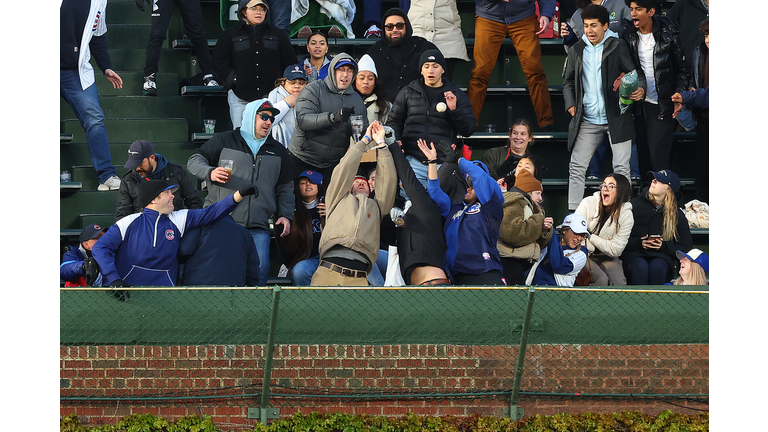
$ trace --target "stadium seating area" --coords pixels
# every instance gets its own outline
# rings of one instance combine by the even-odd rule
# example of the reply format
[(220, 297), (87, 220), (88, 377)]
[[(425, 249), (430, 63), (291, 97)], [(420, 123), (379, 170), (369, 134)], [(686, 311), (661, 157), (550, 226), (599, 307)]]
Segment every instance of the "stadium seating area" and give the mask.
[[(138, 139), (147, 139), (169, 160), (185, 165), (188, 157), (211, 136), (203, 132), (203, 119), (216, 119), (216, 131), (229, 130), (231, 126), (225, 93), (222, 88), (186, 85), (185, 79), (200, 73), (177, 11), (172, 21), (160, 61), (160, 71), (157, 75), (158, 97), (142, 97), (143, 68), (150, 25), (150, 13), (139, 11), (133, 0), (110, 0), (107, 12), (108, 40), (113, 67), (124, 80), (124, 87), (118, 91), (97, 73), (96, 82), (105, 116), (113, 163), (119, 177), (123, 174), (129, 144)], [(98, 183), (91, 165), (83, 130), (69, 105), (60, 98), (60, 170), (72, 173), (71, 181), (60, 183), (60, 216), (61, 246), (74, 243), (82, 227), (95, 222), (105, 227), (114, 223), (116, 192), (97, 192)], [(555, 133), (536, 132), (531, 152), (539, 156), (547, 169), (544, 175), (544, 204), (548, 214), (561, 221), (567, 212), (567, 183), (569, 154), (566, 149), (568, 116), (564, 109), (562, 94), (562, 71), (565, 55), (561, 39), (542, 39), (543, 63), (547, 75), (555, 116)], [(490, 79), (488, 96), (479, 121), (478, 132), (462, 141), (473, 148), (473, 159), (477, 159), (489, 148), (504, 145), (508, 125), (518, 118), (535, 119), (524, 76), (512, 44), (506, 40), (499, 55), (499, 60)], [(694, 148), (695, 134), (691, 132), (676, 132), (672, 155), (672, 168), (683, 179), (682, 204), (691, 200), (694, 169), (692, 159), (683, 156)], [(209, 46), (213, 47), (226, 21), (225, 5), (216, 0), (201, 0)], [(331, 54), (343, 51), (358, 59), (373, 41), (369, 39), (331, 39)], [(470, 58), (473, 44), (474, 1), (457, 0)], [(453, 81), (465, 90), (469, 79), (472, 64), (468, 62), (457, 67)], [(708, 252), (708, 229), (694, 229), (694, 246)], [(305, 53), (304, 39), (291, 39), (298, 57)], [(382, 10), (397, 6), (397, 1), (384, 0)], [(365, 31), (357, 18), (353, 26), (359, 36)], [(588, 180), (587, 187), (589, 193), (601, 182)], [(274, 258), (271, 276), (276, 275), (279, 264)], [(487, 124), (495, 125), (495, 133), (484, 132)], [(200, 182), (190, 174), (193, 183), (200, 187)], [(357, 16), (363, 16), (359, 4)], [(204, 198), (207, 191), (201, 190), (200, 195)]]

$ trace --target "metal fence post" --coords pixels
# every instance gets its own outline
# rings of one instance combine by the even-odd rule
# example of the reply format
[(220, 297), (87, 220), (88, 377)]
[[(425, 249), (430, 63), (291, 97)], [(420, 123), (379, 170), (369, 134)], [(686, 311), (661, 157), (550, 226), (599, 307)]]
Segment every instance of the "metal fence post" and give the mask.
[(272, 310), (269, 327), (269, 332), (264, 370), (260, 410), (260, 419), (262, 423), (266, 425), (268, 421), (268, 412), (270, 385), (271, 379), (273, 354), (275, 342), (275, 337), (277, 317), (281, 290), (280, 286), (273, 287), (273, 299)]
[(529, 287), (528, 294), (528, 298), (526, 311), (521, 332), (521, 338), (515, 374), (509, 409), (511, 420), (518, 420), (522, 418), (524, 413), (523, 408), (518, 407), (519, 397), (520, 383), (522, 376), (528, 337), (530, 329), (530, 322), (534, 303), (535, 287)]

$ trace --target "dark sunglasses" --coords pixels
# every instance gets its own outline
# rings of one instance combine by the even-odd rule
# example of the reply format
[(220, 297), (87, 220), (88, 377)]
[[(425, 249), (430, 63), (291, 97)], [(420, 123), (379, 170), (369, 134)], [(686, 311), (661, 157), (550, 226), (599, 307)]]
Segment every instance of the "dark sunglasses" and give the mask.
[[(270, 115), (267, 113), (262, 113), (260, 114), (262, 121), (266, 121), (269, 120), (269, 121), (274, 123), (275, 117), (275, 116)], [(257, 115), (259, 115), (258, 113)]]
[(400, 23), (392, 24), (388, 24), (384, 25), (384, 27), (387, 31), (391, 31), (395, 28), (397, 28), (399, 30), (403, 30), (405, 27), (405, 22), (398, 22)]

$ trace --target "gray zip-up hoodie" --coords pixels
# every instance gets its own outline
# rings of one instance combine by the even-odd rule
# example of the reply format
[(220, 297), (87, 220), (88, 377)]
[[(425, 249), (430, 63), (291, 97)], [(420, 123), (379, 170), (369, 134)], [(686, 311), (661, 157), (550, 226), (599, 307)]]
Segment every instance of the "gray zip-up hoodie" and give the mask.
[[(292, 221), (295, 202), (289, 157), (284, 146), (274, 139), (270, 133), (255, 155), (241, 133), (241, 128), (216, 134), (196, 151), (187, 161), (187, 170), (199, 179), (208, 181), (208, 192), (204, 203), (204, 207), (220, 201), (227, 196), (252, 184), (257, 188), (256, 194), (245, 198), (231, 214), (235, 221), (246, 228), (269, 229), (269, 217), (285, 217)], [(234, 160), (231, 180), (225, 184), (211, 181), (210, 173), (224, 159)], [(242, 123), (253, 125), (254, 119)], [(251, 115), (255, 116), (257, 111), (253, 110)]]
[(340, 53), (334, 57), (330, 64), (328, 74), (324, 79), (312, 82), (306, 85), (299, 95), (295, 106), (296, 118), (296, 127), (287, 150), (298, 159), (319, 169), (335, 166), (350, 146), (352, 133), (350, 123), (346, 120), (335, 124), (330, 117), (330, 113), (339, 113), (343, 107), (353, 107), (355, 115), (363, 115), (363, 132), (368, 128), (368, 122), (365, 106), (361, 97), (353, 88), (356, 72), (352, 77), (349, 87), (344, 90), (339, 90), (336, 84), (335, 77), (336, 65), (342, 60), (349, 60), (357, 64), (351, 56), (345, 53)]

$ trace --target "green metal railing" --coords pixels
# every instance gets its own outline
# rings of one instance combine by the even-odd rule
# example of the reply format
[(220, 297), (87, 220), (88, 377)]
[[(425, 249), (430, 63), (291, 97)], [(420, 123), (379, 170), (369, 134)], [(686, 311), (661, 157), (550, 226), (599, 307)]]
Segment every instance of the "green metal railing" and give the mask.
[(519, 418), (523, 412), (518, 406), (520, 395), (708, 398), (708, 292), (705, 287), (683, 290), (673, 287), (627, 287), (623, 289), (519, 287), (456, 287), (306, 288), (277, 286), (260, 288), (132, 288), (129, 301), (118, 301), (109, 289), (61, 289), (61, 403), (124, 401), (147, 403), (163, 401), (236, 400), (245, 405), (259, 404), (259, 419), (267, 422), (270, 407), (287, 406), (298, 400), (313, 400), (320, 404), (343, 400), (455, 399), (502, 398), (508, 402), (510, 417)]

